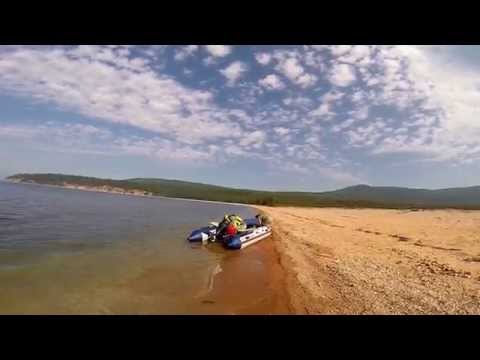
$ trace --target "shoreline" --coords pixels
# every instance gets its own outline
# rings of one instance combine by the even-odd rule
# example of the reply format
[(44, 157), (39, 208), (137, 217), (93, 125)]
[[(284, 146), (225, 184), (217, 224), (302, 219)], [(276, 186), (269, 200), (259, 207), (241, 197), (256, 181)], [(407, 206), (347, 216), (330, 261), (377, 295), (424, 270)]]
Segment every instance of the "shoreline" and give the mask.
[(253, 315), (291, 315), (295, 313), (292, 308), (290, 298), (284, 283), (285, 277), (275, 246), (273, 238), (268, 238), (255, 245), (239, 251), (227, 251), (224, 257), (213, 271), (209, 280), (209, 290), (199, 298), (200, 302), (205, 305), (200, 313), (204, 314)]
[[(293, 300), (295, 292), (294, 289), (295, 274), (292, 270), (292, 265), (287, 256), (281, 247), (281, 237), (275, 227), (275, 222), (272, 227), (272, 235), (267, 240), (272, 246), (266, 250), (270, 252), (270, 256), (274, 259), (274, 263), (271, 267), (272, 272), (270, 275), (272, 280), (276, 281), (276, 296), (282, 297), (286, 307), (288, 310), (286, 315), (297, 315), (301, 313), (295, 305)], [(257, 213), (270, 216), (266, 210), (262, 207), (255, 206), (251, 206)], [(273, 217), (271, 217), (272, 221), (275, 221)]]
[(270, 216), (273, 222), (275, 246), (279, 254), (286, 287), (294, 314), (480, 314), (480, 245), (477, 229), (480, 222), (480, 211), (462, 210), (435, 210), (420, 212), (406, 212), (399, 210), (371, 209), (309, 209), (289, 207), (275, 208), (259, 206), (258, 210)]
[(273, 223), (271, 239), (273, 246), (272, 251), (274, 256), (277, 260), (280, 270), (282, 276), (281, 289), (279, 293), (285, 295), (289, 310), (289, 315), (308, 315), (310, 312), (304, 300), (304, 292), (297, 278), (298, 274), (294, 269), (295, 265), (292, 259), (288, 254), (284, 246), (285, 238), (285, 234), (282, 234), (275, 217), (271, 215), (268, 210), (271, 207), (261, 207), (253, 206), (260, 214), (269, 216)]
[(20, 184), (41, 186), (71, 190), (99, 193), (127, 196), (131, 196), (156, 199), (154, 198), (177, 200), (187, 201), (194, 202), (201, 202), (219, 204), (241, 206), (253, 207), (249, 204), (245, 203), (226, 202), (207, 200), (193, 199), (187, 198), (171, 197), (159, 195), (147, 195), (131, 193), (127, 193), (112, 191), (103, 191), (98, 189), (92, 188), (91, 189), (83, 188), (70, 187), (61, 185), (43, 184), (34, 182), (29, 182), (17, 181), (13, 180), (1, 179), (0, 181), (7, 183), (14, 184)]

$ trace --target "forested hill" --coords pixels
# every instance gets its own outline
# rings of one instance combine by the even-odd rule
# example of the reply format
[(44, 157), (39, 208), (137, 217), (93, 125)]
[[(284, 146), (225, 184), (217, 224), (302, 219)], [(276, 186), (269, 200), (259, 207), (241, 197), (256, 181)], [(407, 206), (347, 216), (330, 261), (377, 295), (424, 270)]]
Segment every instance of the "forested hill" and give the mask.
[(11, 181), (62, 186), (66, 184), (90, 187), (98, 187), (105, 186), (130, 190), (138, 190), (161, 196), (216, 201), (275, 206), (312, 206), (325, 207), (329, 206), (344, 207), (412, 208), (446, 208), (480, 209), (480, 186), (472, 187), (443, 189), (439, 190), (419, 189), (414, 189), (399, 187), (376, 187), (365, 185), (359, 185), (328, 192), (284, 192), (262, 191), (231, 188), (185, 181), (150, 178), (137, 178), (121, 180), (117, 180), (58, 174), (17, 174), (6, 178)]

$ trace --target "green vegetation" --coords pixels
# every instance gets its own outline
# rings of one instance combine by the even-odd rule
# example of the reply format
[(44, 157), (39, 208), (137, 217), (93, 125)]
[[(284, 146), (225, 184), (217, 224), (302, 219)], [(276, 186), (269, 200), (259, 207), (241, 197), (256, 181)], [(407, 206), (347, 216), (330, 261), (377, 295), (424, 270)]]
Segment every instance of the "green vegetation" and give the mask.
[(58, 174), (18, 174), (7, 178), (9, 180), (61, 186), (65, 183), (76, 185), (97, 187), (102, 186), (108, 186), (120, 188), (127, 190), (141, 190), (159, 196), (251, 204), (273, 206), (343, 207), (354, 208), (395, 208), (400, 209), (423, 208), (445, 208), (480, 209), (480, 187), (461, 188), (437, 190), (415, 189), (388, 187), (373, 187), (365, 185), (360, 185), (329, 192), (274, 192), (239, 189), (175, 180), (138, 178), (122, 180), (116, 180)]

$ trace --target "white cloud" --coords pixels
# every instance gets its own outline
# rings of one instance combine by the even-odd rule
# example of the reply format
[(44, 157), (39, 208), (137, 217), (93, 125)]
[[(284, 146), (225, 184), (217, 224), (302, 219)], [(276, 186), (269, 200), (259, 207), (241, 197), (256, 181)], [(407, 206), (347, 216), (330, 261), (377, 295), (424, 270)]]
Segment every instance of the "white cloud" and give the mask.
[(118, 135), (107, 129), (84, 124), (76, 124), (48, 122), (40, 125), (0, 125), (0, 139), (23, 140), (28, 139), (31, 147), (43, 151), (110, 156), (119, 156), (126, 155), (141, 156), (170, 161), (201, 161), (213, 159), (218, 151), (218, 148), (207, 146), (196, 147), (182, 144), (163, 138), (157, 137), (145, 138), (133, 136)]
[(234, 120), (235, 121), (241, 121), (247, 124), (251, 124), (251, 118), (244, 110), (236, 109), (232, 109), (234, 110), (229, 110), (228, 113)]
[(325, 70), (326, 64), (325, 58), (320, 54), (314, 51), (307, 51), (304, 56), (304, 60), (305, 64), (316, 69), (318, 73), (319, 72), (323, 72)]
[(463, 131), (469, 128), (465, 133), (480, 129), (480, 109), (478, 105), (480, 98), (480, 73), (466, 67), (462, 64), (454, 62), (448, 53), (436, 53), (430, 48), (406, 46), (395, 48), (395, 53), (408, 59), (410, 76), (408, 80), (413, 88), (409, 90), (419, 95), (427, 95), (429, 107), (439, 108), (443, 111), (442, 126), (451, 131)]
[(351, 47), (350, 51), (346, 54), (343, 55), (338, 58), (338, 61), (348, 63), (354, 65), (366, 66), (370, 65), (371, 61), (370, 57), (371, 51), (369, 46), (363, 45), (356, 45)]
[(317, 81), (318, 78), (315, 75), (306, 73), (298, 77), (297, 82), (301, 87), (306, 88), (313, 86)]
[(356, 108), (357, 118), (366, 118), (366, 112), (360, 113), (362, 103), (385, 106), (394, 106), (399, 112), (399, 117), (395, 121), (396, 129), (386, 126), (377, 126), (373, 138), (370, 133), (367, 140), (366, 133), (356, 132), (350, 134), (356, 146), (374, 146), (371, 153), (416, 153), (434, 161), (450, 161), (454, 159), (464, 162), (477, 156), (475, 152), (471, 153), (468, 149), (475, 149), (480, 140), (480, 109), (478, 105), (480, 98), (480, 74), (459, 61), (454, 55), (453, 47), (405, 46), (377, 46), (375, 52), (371, 51), (369, 61), (379, 69), (374, 73), (364, 71), (362, 76), (371, 89), (367, 91), (355, 91), (351, 100), (360, 107)]
[[(52, 58), (50, 60), (48, 56), (46, 56), (42, 59), (46, 61), (52, 60), (52, 65), (58, 65), (54, 60), (59, 59), (63, 56), (68, 56), (76, 61), (81, 59), (104, 64), (113, 65), (118, 68), (134, 71), (144, 71), (148, 69), (148, 61), (144, 58), (129, 58), (130, 51), (124, 52), (125, 48), (113, 48), (104, 46), (92, 45), (81, 45), (70, 50), (56, 47), (47, 49)], [(28, 49), (19, 49), (16, 53), (28, 52)], [(37, 52), (38, 55), (41, 52)]]
[(247, 71), (247, 67), (244, 63), (239, 61), (232, 62), (229, 66), (224, 69), (219, 71), (227, 78), (229, 85), (233, 85), (238, 79), (242, 77), (245, 72)]
[(191, 56), (198, 50), (198, 45), (189, 45), (182, 47), (182, 48), (175, 51), (174, 59), (178, 61), (182, 61)]
[(342, 123), (336, 125), (331, 128), (331, 131), (335, 133), (336, 133), (340, 132), (354, 124), (357, 120), (352, 118), (347, 120)]
[(223, 147), (222, 151), (226, 152), (224, 153), (230, 156), (244, 156), (248, 155), (248, 152), (243, 149), (240, 146), (233, 144), (229, 145), (227, 145)]
[(271, 74), (259, 80), (259, 84), (263, 87), (270, 90), (280, 90), (285, 88), (285, 85), (278, 76), (274, 74)]
[(346, 134), (348, 138), (349, 143), (354, 147), (369, 147), (377, 144), (378, 140), (382, 137), (383, 133), (382, 129), (376, 124), (372, 123), (367, 126), (361, 127), (347, 131)]
[(272, 55), (268, 53), (257, 53), (256, 55), (255, 53), (255, 58), (258, 63), (262, 65), (268, 65), (270, 62), (272, 58)]
[(363, 103), (361, 102), (365, 101), (365, 97), (366, 97), (364, 92), (358, 90), (354, 92), (351, 97), (352, 102), (357, 103)]
[(224, 57), (230, 54), (232, 50), (231, 46), (223, 45), (205, 45), (206, 49), (212, 56), (217, 57)]
[(289, 97), (285, 98), (282, 102), (287, 106), (289, 106), (306, 110), (310, 108), (313, 104), (313, 102), (310, 98), (302, 96), (299, 96), (295, 97)]
[(335, 114), (330, 110), (330, 104), (328, 103), (323, 103), (317, 108), (309, 113), (310, 116), (321, 118), (325, 120), (328, 120), (332, 118)]
[(242, 131), (237, 124), (225, 121), (224, 110), (215, 105), (212, 94), (206, 91), (189, 89), (171, 78), (154, 72), (140, 59), (129, 59), (116, 54), (114, 50), (98, 47), (80, 48), (27, 49), (17, 48), (12, 50), (4, 48), (0, 60), (0, 87), (21, 95), (30, 96), (39, 101), (54, 103), (61, 107), (93, 118), (137, 127), (174, 137), (180, 142), (193, 143), (209, 140), (213, 135), (219, 138), (241, 136)]
[(240, 140), (239, 145), (243, 147), (248, 147), (259, 148), (263, 143), (266, 139), (266, 134), (261, 130), (257, 130), (245, 136), (244, 138)]
[(288, 58), (283, 61), (277, 66), (277, 69), (288, 78), (293, 81), (295, 81), (298, 77), (304, 73), (304, 69), (296, 58)]
[(276, 69), (284, 75), (293, 82), (298, 85), (304, 88), (308, 88), (317, 82), (317, 77), (312, 74), (306, 73), (304, 68), (301, 64), (297, 57), (285, 57), (285, 55), (276, 56), (280, 59), (278, 66), (277, 64)]
[(344, 93), (340, 92), (336, 90), (330, 90), (320, 97), (321, 102), (319, 106), (315, 109), (309, 112), (308, 116), (315, 118), (319, 118), (323, 120), (330, 121), (337, 114), (331, 108), (344, 97)]
[(368, 106), (362, 106), (358, 108), (357, 108), (354, 110), (350, 111), (350, 115), (354, 118), (358, 120), (363, 120), (367, 119), (369, 114), (369, 110)]
[(275, 133), (281, 136), (288, 135), (290, 133), (290, 129), (283, 127), (278, 127), (274, 128)]
[(321, 100), (324, 102), (328, 103), (332, 103), (336, 102), (340, 100), (344, 97), (345, 94), (337, 90), (330, 90), (321, 97)]
[(331, 69), (329, 79), (332, 84), (337, 86), (344, 87), (351, 85), (356, 79), (356, 75), (352, 66), (345, 64), (335, 64)]
[(338, 57), (344, 55), (349, 52), (352, 48), (352, 45), (334, 45), (329, 47), (333, 56)]

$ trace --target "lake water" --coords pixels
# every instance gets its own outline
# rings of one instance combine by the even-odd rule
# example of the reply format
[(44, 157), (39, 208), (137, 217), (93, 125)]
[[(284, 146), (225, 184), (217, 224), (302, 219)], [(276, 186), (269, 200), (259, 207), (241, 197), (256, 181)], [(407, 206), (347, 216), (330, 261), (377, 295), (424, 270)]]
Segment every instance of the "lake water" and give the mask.
[[(269, 245), (257, 245), (234, 253), (226, 251), (218, 243), (205, 246), (190, 244), (185, 240), (191, 230), (222, 218), (225, 213), (236, 213), (244, 217), (254, 216), (253, 209), (243, 206), (157, 198), (139, 197), (71, 190), (45, 186), (0, 182), (0, 313), (31, 314), (176, 314), (235, 313), (261, 298), (268, 307), (272, 304), (274, 290), (268, 286), (267, 269), (270, 258), (261, 249)], [(228, 297), (243, 288), (251, 292), (242, 296)], [(220, 276), (221, 289), (213, 285), (216, 276)], [(232, 277), (224, 272), (231, 267)]]

